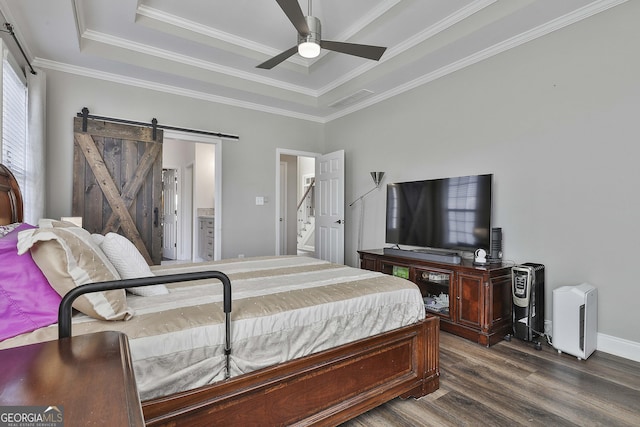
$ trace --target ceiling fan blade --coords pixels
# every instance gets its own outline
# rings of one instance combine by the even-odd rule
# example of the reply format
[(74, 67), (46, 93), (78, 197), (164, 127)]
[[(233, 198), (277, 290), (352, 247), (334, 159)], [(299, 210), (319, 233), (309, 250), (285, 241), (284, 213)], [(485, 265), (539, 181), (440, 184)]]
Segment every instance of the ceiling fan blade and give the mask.
[(361, 57), (373, 60), (379, 60), (387, 48), (383, 47), (367, 45), (321, 40), (321, 47), (328, 50)]
[(296, 29), (299, 34), (304, 36), (308, 35), (310, 31), (307, 23), (301, 8), (297, 0), (276, 0), (279, 5)]
[(269, 69), (274, 67), (287, 59), (292, 56), (298, 51), (298, 47), (296, 46), (291, 48), (268, 60), (256, 66), (256, 68)]

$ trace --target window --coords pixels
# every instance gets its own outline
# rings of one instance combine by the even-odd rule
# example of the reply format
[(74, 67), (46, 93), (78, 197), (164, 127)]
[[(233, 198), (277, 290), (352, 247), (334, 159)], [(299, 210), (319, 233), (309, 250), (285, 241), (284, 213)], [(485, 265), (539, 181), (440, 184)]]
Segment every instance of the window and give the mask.
[(28, 191), (26, 156), (27, 132), (27, 90), (25, 81), (16, 73), (8, 60), (4, 58), (2, 72), (2, 92), (3, 96), (2, 103), (2, 161), (12, 172), (16, 178), (23, 192)]

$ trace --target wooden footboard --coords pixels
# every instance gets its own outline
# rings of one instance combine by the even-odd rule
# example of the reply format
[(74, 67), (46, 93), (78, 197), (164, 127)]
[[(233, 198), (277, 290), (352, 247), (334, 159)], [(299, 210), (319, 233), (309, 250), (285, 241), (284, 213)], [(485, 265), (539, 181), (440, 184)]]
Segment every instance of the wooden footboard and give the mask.
[(147, 426), (276, 425), (335, 425), (350, 419), (396, 397), (421, 397), (439, 388), (439, 319), (431, 316), (422, 322), (329, 350), (187, 392), (143, 402), (143, 411)]

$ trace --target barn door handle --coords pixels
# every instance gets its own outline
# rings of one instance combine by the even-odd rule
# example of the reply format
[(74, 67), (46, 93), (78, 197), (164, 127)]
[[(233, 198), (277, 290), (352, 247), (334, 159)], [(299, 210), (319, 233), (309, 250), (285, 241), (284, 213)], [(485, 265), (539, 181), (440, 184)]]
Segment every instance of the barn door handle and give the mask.
[(153, 223), (154, 227), (158, 227), (158, 220), (159, 210), (156, 206), (153, 211), (154, 217)]

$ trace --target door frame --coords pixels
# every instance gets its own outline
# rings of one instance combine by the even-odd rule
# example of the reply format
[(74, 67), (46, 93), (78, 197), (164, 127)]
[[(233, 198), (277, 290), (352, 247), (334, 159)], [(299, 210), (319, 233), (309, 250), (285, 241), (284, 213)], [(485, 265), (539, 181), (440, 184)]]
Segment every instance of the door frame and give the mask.
[[(192, 162), (185, 166), (184, 171), (184, 176), (182, 180), (183, 187), (182, 190), (182, 199), (189, 202), (180, 208), (184, 218), (193, 218), (194, 207), (193, 204), (193, 189), (194, 163)], [(183, 245), (180, 259), (188, 259), (195, 263), (196, 249), (194, 246), (194, 235), (195, 225), (192, 220), (189, 222), (181, 221), (181, 231), (187, 235), (188, 235), (188, 239), (183, 237)]]
[(276, 199), (278, 201), (280, 208), (278, 214), (278, 222), (279, 226), (278, 230), (278, 235), (281, 239), (277, 254), (278, 255), (282, 255), (287, 254), (288, 250), (287, 240), (288, 234), (286, 225), (288, 221), (287, 208), (287, 200), (288, 200), (286, 191), (288, 172), (288, 166), (287, 162), (280, 161), (279, 171), (280, 179), (278, 184), (280, 197)]
[(321, 153), (310, 152), (280, 148), (276, 148), (275, 165), (276, 176), (275, 195), (275, 245), (274, 254), (278, 256), (280, 249), (280, 211), (281, 189), (280, 166), (280, 161), (281, 155), (289, 155), (315, 158), (316, 159), (322, 155)]
[[(215, 148), (215, 169), (214, 174), (215, 178), (214, 218), (214, 260), (220, 260), (222, 252), (222, 157), (222, 139), (213, 136), (196, 134), (188, 132), (164, 129), (164, 139), (175, 139), (187, 142), (213, 144)], [(191, 239), (192, 245), (196, 240), (194, 234), (197, 227), (193, 226), (198, 221), (196, 209), (192, 208), (192, 233)], [(192, 261), (198, 252), (192, 246)]]

